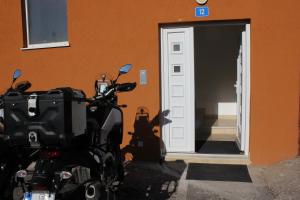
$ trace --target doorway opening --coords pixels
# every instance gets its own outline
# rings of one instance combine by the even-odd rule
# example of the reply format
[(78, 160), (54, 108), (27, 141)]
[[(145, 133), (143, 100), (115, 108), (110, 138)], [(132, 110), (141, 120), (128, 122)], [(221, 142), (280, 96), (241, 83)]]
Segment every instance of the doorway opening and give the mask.
[(194, 26), (194, 56), (195, 96), (195, 152), (206, 154), (239, 154), (243, 153), (238, 144), (238, 119), (239, 111), (238, 107), (241, 106), (242, 101), (238, 101), (238, 98), (242, 98), (239, 93), (241, 82), (238, 77), (238, 66), (241, 61), (240, 55), (242, 46), (242, 33), (246, 27), (240, 25), (219, 25), (215, 26), (212, 25), (208, 26)]
[(162, 110), (170, 113), (165, 117), (169, 122), (162, 125), (162, 139), (167, 153), (190, 153), (222, 155), (244, 155), (248, 156), (249, 150), (250, 86), (250, 24), (242, 22), (234, 23), (223, 22), (212, 23), (197, 23), (186, 26), (173, 25), (167, 26), (161, 28), (161, 70)]

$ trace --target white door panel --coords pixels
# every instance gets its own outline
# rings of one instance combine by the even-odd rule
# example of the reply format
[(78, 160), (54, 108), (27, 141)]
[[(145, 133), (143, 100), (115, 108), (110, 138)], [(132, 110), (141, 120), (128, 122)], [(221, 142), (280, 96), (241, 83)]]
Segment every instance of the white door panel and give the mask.
[(250, 83), (249, 76), (250, 71), (249, 68), (249, 55), (250, 57), (249, 51), (250, 39), (249, 35), (250, 29), (250, 25), (246, 25), (244, 30), (241, 34), (241, 41), (239, 53), (237, 60), (237, 81), (236, 85), (237, 97), (237, 143), (241, 151), (248, 153), (249, 130), (249, 104), (250, 106), (249, 97), (250, 93), (249, 92)]
[(242, 41), (241, 43), (237, 60), (237, 81), (235, 87), (236, 87), (237, 101), (237, 139), (237, 143), (240, 149), (241, 150), (242, 150), (241, 146), (242, 142), (241, 143), (242, 139), (242, 68), (243, 64), (242, 59), (243, 50), (242, 45)]
[(165, 144), (167, 152), (194, 152), (194, 89), (194, 79), (193, 75), (194, 71), (193, 60), (193, 28), (162, 29), (162, 80), (163, 106), (163, 110), (170, 110), (169, 115), (165, 117), (171, 122), (163, 125), (163, 140)]

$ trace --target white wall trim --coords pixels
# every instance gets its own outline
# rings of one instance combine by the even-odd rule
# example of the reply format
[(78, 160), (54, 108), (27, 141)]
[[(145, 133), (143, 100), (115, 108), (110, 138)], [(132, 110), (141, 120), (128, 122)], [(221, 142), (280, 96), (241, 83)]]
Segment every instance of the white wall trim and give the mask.
[[(166, 111), (165, 100), (164, 88), (166, 87), (165, 84), (164, 67), (165, 61), (163, 53), (164, 51), (164, 43), (165, 41), (163, 40), (164, 34), (163, 28), (161, 28), (160, 31), (160, 57), (161, 61), (160, 66), (160, 73), (161, 89), (160, 87), (161, 93), (161, 112)], [(162, 138), (160, 139), (164, 142), (160, 143), (164, 146), (161, 147), (161, 156), (164, 157), (166, 156), (167, 152), (167, 144), (163, 143), (166, 141), (168, 141), (166, 137), (167, 137), (165, 133), (164, 135), (165, 129), (166, 128), (162, 125), (165, 124), (165, 119), (166, 118), (162, 117), (161, 122), (161, 132), (162, 130), (161, 136)]]
[(190, 99), (192, 99), (193, 100), (189, 102), (191, 103), (190, 110), (190, 114), (194, 120), (192, 120), (191, 125), (192, 126), (190, 132), (193, 133), (188, 136), (192, 137), (188, 140), (192, 141), (191, 148), (191, 150), (189, 151), (195, 152), (195, 139), (196, 135), (195, 130), (195, 77), (194, 79), (195, 73), (194, 52), (195, 52), (194, 45), (194, 27), (189, 27), (189, 42), (191, 43), (188, 45), (192, 47), (192, 52), (189, 53), (189, 59), (190, 61), (189, 66), (191, 66), (190, 71), (192, 72), (190, 72), (193, 78), (190, 78), (190, 82), (189, 85), (191, 86), (190, 91)]
[(29, 24), (28, 9), (28, 0), (25, 0), (25, 11), (26, 25), (26, 35), (27, 39), (26, 37), (27, 44), (27, 48), (29, 45)]
[(22, 50), (26, 50), (39, 49), (52, 48), (63, 47), (67, 47), (71, 46), (69, 44), (69, 42), (53, 42), (55, 43), (50, 43), (36, 44), (28, 45), (28, 47), (22, 48), (20, 49)]
[(245, 24), (246, 36), (246, 80), (246, 102), (245, 117), (246, 123), (245, 132), (246, 130), (245, 137), (245, 155), (249, 156), (250, 154), (250, 147), (249, 149), (250, 143), (250, 118), (251, 112), (250, 114), (251, 108), (250, 110), (251, 102), (251, 71), (251, 67), (250, 63), (251, 59), (251, 28), (250, 24)]

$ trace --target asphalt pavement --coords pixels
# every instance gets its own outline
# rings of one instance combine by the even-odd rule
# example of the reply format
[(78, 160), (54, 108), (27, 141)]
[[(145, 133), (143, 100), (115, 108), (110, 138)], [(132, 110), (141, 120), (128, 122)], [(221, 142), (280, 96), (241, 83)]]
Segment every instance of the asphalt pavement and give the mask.
[(141, 200), (143, 199), (164, 200), (168, 199), (175, 200), (250, 200), (300, 200), (300, 156), (292, 160), (284, 161), (274, 165), (265, 167), (249, 166), (196, 164), (192, 163), (187, 164), (183, 161), (177, 161), (160, 163), (135, 162), (127, 163), (125, 180), (119, 191), (119, 199)]

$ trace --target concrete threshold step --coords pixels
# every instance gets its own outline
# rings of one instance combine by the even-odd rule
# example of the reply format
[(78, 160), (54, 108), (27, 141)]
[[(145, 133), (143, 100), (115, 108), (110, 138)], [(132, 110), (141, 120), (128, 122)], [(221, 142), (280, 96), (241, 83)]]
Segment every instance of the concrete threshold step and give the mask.
[(244, 155), (231, 155), (211, 154), (206, 154), (186, 153), (168, 153), (165, 157), (165, 161), (176, 161), (181, 160), (187, 163), (197, 163), (216, 164), (233, 164), (246, 165), (250, 165), (251, 163), (248, 157)]

